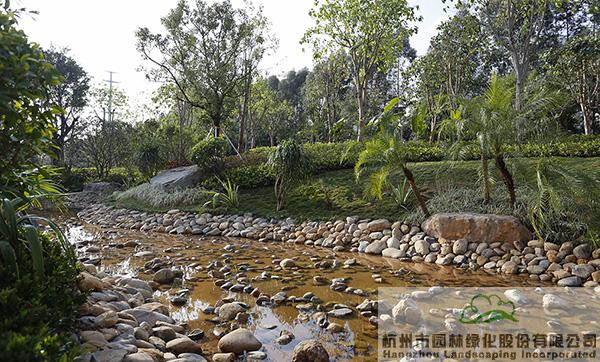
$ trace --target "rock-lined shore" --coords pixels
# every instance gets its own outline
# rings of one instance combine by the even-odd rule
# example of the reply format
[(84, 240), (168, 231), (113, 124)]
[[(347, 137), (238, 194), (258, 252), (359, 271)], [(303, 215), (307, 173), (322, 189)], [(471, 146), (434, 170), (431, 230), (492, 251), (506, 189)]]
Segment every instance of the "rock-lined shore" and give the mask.
[[(75, 359), (79, 362), (161, 362), (165, 361), (180, 362), (206, 362), (206, 353), (201, 345), (205, 342), (205, 332), (199, 329), (189, 331), (187, 323), (180, 323), (171, 317), (168, 306), (153, 298), (154, 290), (158, 287), (157, 283), (124, 276), (109, 275), (103, 272), (98, 272), (94, 264), (83, 264), (83, 270), (78, 281), (78, 287), (89, 294), (87, 301), (79, 308), (79, 315), (76, 321), (77, 338), (86, 354)], [(218, 343), (218, 353), (212, 354), (212, 362), (252, 361), (261, 361), (267, 359), (267, 353), (260, 351), (262, 344), (249, 329), (242, 327), (248, 318), (246, 303), (237, 302), (232, 299), (222, 299), (211, 311), (205, 309), (205, 313), (215, 314), (215, 320), (224, 323)], [(322, 345), (316, 340), (308, 340), (300, 343), (294, 349), (291, 361), (300, 362), (328, 361), (329, 357)], [(289, 343), (295, 336), (283, 333), (276, 343), (283, 344)], [(332, 323), (325, 326), (342, 326)]]
[(337, 252), (361, 252), (406, 261), (432, 263), (440, 265), (452, 265), (473, 270), (482, 269), (486, 271), (507, 274), (525, 274), (534, 280), (553, 282), (560, 286), (579, 286), (596, 287), (600, 281), (600, 249), (593, 250), (589, 244), (575, 245), (569, 242), (559, 245), (538, 240), (506, 242), (469, 242), (464, 239), (448, 240), (427, 235), (420, 227), (398, 221), (394, 222), (385, 219), (371, 220), (348, 216), (345, 220), (297, 223), (290, 219), (282, 220), (269, 220), (249, 215), (215, 215), (171, 210), (166, 213), (151, 213), (115, 208), (97, 203), (79, 212), (78, 217), (87, 222), (105, 228), (119, 228), (162, 233), (209, 236), (241, 237), (266, 242), (283, 242), (330, 248)]
[(201, 355), (202, 347), (195, 341), (203, 336), (193, 331), (188, 334), (186, 324), (179, 324), (169, 316), (169, 308), (152, 298), (153, 290), (149, 283), (142, 280), (119, 276), (111, 276), (97, 271), (95, 265), (83, 264), (85, 272), (82, 272), (78, 285), (81, 290), (90, 293), (86, 302), (79, 310), (80, 315), (77, 320), (78, 338), (85, 350), (89, 352), (77, 360), (82, 361), (108, 362), (113, 361), (138, 362), (149, 362), (169, 360), (180, 362), (203, 362), (207, 360)]

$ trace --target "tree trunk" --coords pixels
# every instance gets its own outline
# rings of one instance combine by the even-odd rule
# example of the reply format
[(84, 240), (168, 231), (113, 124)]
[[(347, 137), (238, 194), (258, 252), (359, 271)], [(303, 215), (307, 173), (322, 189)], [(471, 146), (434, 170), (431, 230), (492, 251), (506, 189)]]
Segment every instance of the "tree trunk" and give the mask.
[(55, 151), (56, 158), (51, 158), (52, 165), (57, 166), (64, 166), (65, 162), (64, 145), (59, 139), (54, 140), (54, 144), (56, 147), (56, 153)]
[(593, 116), (586, 105), (584, 100), (580, 101), (580, 107), (582, 112), (583, 120), (584, 132), (586, 135), (590, 135), (593, 133), (592, 124), (591, 120)]
[(248, 107), (250, 96), (251, 89), (252, 77), (248, 75), (247, 78), (244, 91), (244, 96), (242, 108), (240, 116), (239, 141), (238, 139), (238, 152), (243, 153), (245, 150), (245, 122), (247, 118), (248, 114)]
[(491, 190), (489, 179), (489, 165), (487, 156), (484, 151), (485, 150), (481, 149), (482, 175), (483, 179), (484, 193), (484, 201), (488, 204), (491, 200)]
[(357, 82), (357, 96), (359, 116), (359, 120), (357, 134), (357, 139), (359, 142), (363, 140), (364, 136), (363, 134), (364, 128), (366, 124), (366, 119), (367, 97), (367, 87), (360, 84), (360, 82)]
[(511, 57), (512, 62), (516, 77), (515, 98), (515, 110), (521, 110), (522, 104), (522, 95), (527, 75), (527, 65), (520, 61), (518, 56), (515, 52)]
[(404, 166), (402, 168), (405, 176), (408, 181), (415, 196), (423, 212), (426, 217), (430, 216), (429, 210), (428, 209), (426, 203), (417, 187), (414, 177), (411, 171), (411, 170)]
[(275, 184), (274, 189), (275, 187), (276, 203), (276, 207), (277, 211), (281, 211), (285, 208), (286, 196), (286, 189), (284, 179), (280, 177), (276, 177)]
[(495, 158), (495, 162), (501, 174), (504, 183), (507, 189), (509, 196), (509, 201), (511, 206), (514, 207), (516, 203), (516, 195), (515, 190), (514, 181), (511, 174), (506, 165), (502, 153), (497, 153)]

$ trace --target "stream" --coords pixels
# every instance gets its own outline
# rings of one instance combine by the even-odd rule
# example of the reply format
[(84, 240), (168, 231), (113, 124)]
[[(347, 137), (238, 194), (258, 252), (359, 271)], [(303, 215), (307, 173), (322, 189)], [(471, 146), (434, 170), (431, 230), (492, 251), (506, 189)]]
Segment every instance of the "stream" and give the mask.
[[(267, 243), (238, 238), (184, 236), (115, 229), (102, 229), (82, 222), (75, 218), (63, 218), (62, 224), (70, 242), (76, 246), (80, 260), (97, 264), (99, 270), (109, 274), (126, 275), (150, 281), (154, 273), (144, 268), (144, 264), (156, 258), (167, 261), (184, 272), (180, 285), (161, 285), (155, 292), (155, 296), (170, 308), (171, 316), (179, 322), (187, 323), (190, 330), (199, 329), (206, 335), (201, 342), (206, 357), (218, 352), (217, 347), (220, 331), (211, 310), (221, 299), (247, 302), (249, 318), (245, 324), (263, 344), (263, 350), (271, 361), (283, 361), (290, 360), (293, 349), (300, 342), (307, 339), (317, 339), (324, 345), (332, 359), (336, 361), (361, 360), (377, 360), (377, 327), (369, 321), (373, 313), (361, 313), (354, 308), (366, 299), (377, 299), (377, 287), (427, 286), (457, 286), (461, 287), (506, 286), (531, 286), (541, 284), (526, 277), (501, 275), (422, 263), (413, 263), (358, 253), (344, 252), (336, 253), (330, 249), (285, 243)], [(319, 310), (326, 311), (349, 306), (354, 311), (351, 315), (340, 317), (329, 316), (329, 321), (343, 326), (343, 332), (335, 333), (319, 326), (312, 316)], [(284, 291), (286, 299), (284, 303), (275, 305), (256, 305), (256, 298), (247, 292), (255, 288), (270, 297)], [(252, 286), (236, 293), (219, 287), (225, 281)], [(330, 288), (330, 280), (343, 277), (348, 288), (344, 291), (335, 291)], [(289, 344), (283, 345), (274, 342), (283, 331), (291, 332), (295, 337)], [(183, 307), (174, 305), (169, 300), (178, 295), (188, 299)], [(283, 269), (280, 265), (282, 259), (292, 259), (295, 266)], [(212, 277), (217, 269), (224, 274), (219, 283)], [(312, 298), (314, 310), (307, 307), (306, 298)]]

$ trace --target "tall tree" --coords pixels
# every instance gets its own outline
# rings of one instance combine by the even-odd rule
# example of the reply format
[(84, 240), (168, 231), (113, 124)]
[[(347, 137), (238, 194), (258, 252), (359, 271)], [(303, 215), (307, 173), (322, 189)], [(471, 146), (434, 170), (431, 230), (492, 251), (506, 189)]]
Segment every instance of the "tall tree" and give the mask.
[(242, 9), (234, 9), (229, 0), (208, 4), (202, 0), (195, 0), (192, 7), (184, 0), (180, 0), (178, 4), (162, 21), (166, 34), (154, 34), (147, 28), (141, 28), (136, 32), (138, 52), (154, 66), (147, 75), (154, 79), (173, 82), (180, 91), (180, 97), (193, 107), (201, 109), (210, 117), (215, 136), (220, 135), (222, 123), (230, 116), (234, 108), (234, 102), (238, 99), (239, 89), (245, 75), (241, 66), (243, 61), (244, 47), (257, 33), (253, 31), (255, 20)]
[(90, 79), (87, 73), (69, 54), (69, 49), (66, 48), (60, 49), (51, 48), (44, 52), (45, 60), (53, 66), (62, 76), (62, 81), (59, 85), (47, 88), (47, 98), (48, 102), (61, 108), (64, 111), (51, 120), (56, 130), (53, 137), (53, 142), (57, 147), (57, 156), (56, 161), (60, 164), (64, 164), (64, 152), (65, 146), (72, 138), (76, 136), (83, 126), (82, 115), (88, 101), (87, 97), (90, 86)]
[(242, 87), (242, 100), (240, 105), (239, 118), (238, 152), (244, 152), (246, 143), (245, 140), (245, 132), (252, 87), (252, 83), (257, 73), (259, 64), (268, 48), (274, 45), (274, 39), (268, 32), (268, 22), (262, 13), (262, 7), (259, 7), (255, 12), (251, 9), (248, 11), (254, 14), (250, 16), (249, 22), (252, 35), (245, 38), (242, 47), (242, 53), (241, 64), (243, 76)]
[(355, 88), (359, 114), (357, 129), (357, 138), (361, 141), (367, 117), (369, 82), (378, 69), (386, 73), (400, 54), (406, 40), (416, 29), (409, 24), (420, 19), (415, 15), (414, 8), (410, 7), (406, 0), (325, 0), (316, 2), (316, 7), (310, 11), (310, 15), (315, 21), (315, 25), (306, 32), (302, 40), (303, 43), (312, 43), (317, 60), (341, 48), (349, 54), (352, 62), (352, 76)]
[(546, 14), (549, 4), (548, 0), (475, 0), (478, 4), (483, 23), (486, 29), (492, 37), (494, 41), (505, 49), (509, 55), (516, 78), (515, 99), (515, 108), (520, 110), (522, 103), (522, 95), (526, 80), (536, 56), (542, 33), (546, 24)]
[(594, 133), (594, 122), (595, 114), (600, 113), (600, 40), (597, 36), (589, 35), (581, 35), (568, 41), (559, 51), (558, 61), (551, 66), (553, 74), (556, 78), (568, 92), (574, 96), (580, 108), (583, 121), (584, 134), (590, 134)]
[(323, 140), (329, 142), (333, 141), (333, 132), (334, 124), (340, 120), (342, 109), (342, 104), (345, 99), (345, 95), (349, 79), (349, 63), (347, 55), (342, 50), (324, 59), (315, 65), (313, 70), (307, 78), (305, 86), (303, 90), (304, 101), (313, 121), (322, 126), (324, 133)]
[(293, 114), (293, 108), (286, 100), (282, 99), (279, 93), (271, 88), (268, 80), (258, 79), (252, 86), (252, 95), (250, 99), (249, 111), (250, 131), (250, 140), (249, 145), (251, 149), (256, 146), (261, 135), (261, 130), (268, 138), (270, 146), (274, 146), (277, 140), (283, 139), (286, 133), (285, 131), (290, 129), (289, 123)]

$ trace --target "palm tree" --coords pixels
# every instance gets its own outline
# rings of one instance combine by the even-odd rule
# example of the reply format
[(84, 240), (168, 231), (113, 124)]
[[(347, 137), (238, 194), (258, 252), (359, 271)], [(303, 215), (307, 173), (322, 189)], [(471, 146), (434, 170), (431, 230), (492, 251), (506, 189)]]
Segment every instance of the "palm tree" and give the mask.
[(375, 136), (377, 137), (365, 143), (365, 149), (361, 152), (355, 165), (355, 173), (358, 181), (364, 173), (368, 173), (369, 191), (371, 195), (381, 198), (383, 188), (388, 182), (389, 178), (397, 175), (401, 173), (407, 180), (415, 197), (421, 209), (426, 216), (430, 215), (425, 201), (418, 188), (412, 172), (408, 167), (412, 153), (400, 139), (382, 130)]
[(491, 80), (484, 94), (477, 100), (471, 116), (466, 123), (467, 129), (476, 135), (481, 157), (485, 201), (490, 201), (491, 187), (489, 173), (489, 159), (493, 158), (508, 193), (510, 205), (514, 207), (516, 200), (515, 184), (512, 174), (506, 164), (506, 145), (527, 141), (529, 137), (543, 138), (547, 136), (549, 113), (556, 100), (556, 94), (549, 91), (539, 83), (529, 82), (525, 87), (523, 100), (520, 109), (514, 108), (514, 79), (510, 77), (498, 77), (494, 75)]

